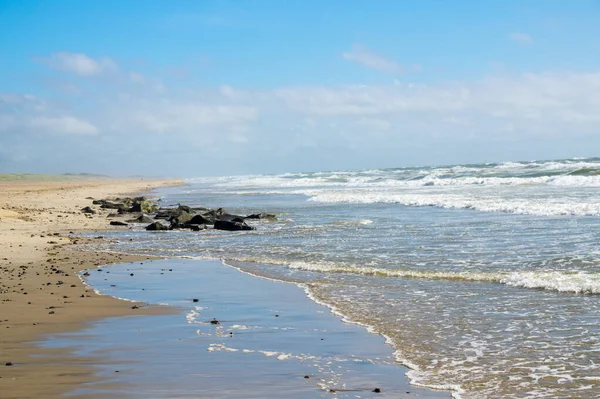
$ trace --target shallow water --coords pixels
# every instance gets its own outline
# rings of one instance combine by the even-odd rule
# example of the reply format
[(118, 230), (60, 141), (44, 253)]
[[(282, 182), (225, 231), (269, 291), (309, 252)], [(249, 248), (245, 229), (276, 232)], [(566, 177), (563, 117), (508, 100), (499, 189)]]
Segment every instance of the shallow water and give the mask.
[[(118, 297), (172, 305), (179, 310), (169, 315), (119, 317), (96, 322), (84, 331), (60, 335), (46, 342), (46, 346), (75, 348), (77, 355), (97, 357), (103, 363), (98, 366), (102, 381), (85, 385), (71, 395), (109, 395), (120, 398), (325, 398), (450, 398), (449, 394), (410, 387), (404, 374), (406, 370), (395, 362), (392, 351), (379, 336), (367, 333), (361, 326), (344, 323), (325, 308), (307, 299), (304, 291), (298, 286), (250, 276), (216, 261), (171, 259), (158, 261), (102, 266), (100, 270), (92, 270), (85, 280), (100, 292)], [(217, 318), (218, 324), (210, 323)], [(382, 392), (373, 392), (378, 387)]]
[(568, 160), (360, 171), (191, 179), (188, 186), (158, 191), (164, 203), (224, 207), (240, 215), (263, 211), (279, 214), (279, 222), (253, 222), (257, 231), (236, 233), (210, 231), (198, 233), (174, 232), (151, 234), (139, 229), (111, 234), (118, 241), (111, 250), (223, 260), (253, 273), (287, 281), (306, 282), (312, 295), (353, 320), (359, 321), (390, 337), (400, 360), (414, 369), (408, 374), (415, 384), (454, 389), (456, 396), (467, 398), (505, 398), (544, 397), (555, 398), (600, 397), (600, 327), (597, 323), (600, 307), (600, 169), (600, 159)]

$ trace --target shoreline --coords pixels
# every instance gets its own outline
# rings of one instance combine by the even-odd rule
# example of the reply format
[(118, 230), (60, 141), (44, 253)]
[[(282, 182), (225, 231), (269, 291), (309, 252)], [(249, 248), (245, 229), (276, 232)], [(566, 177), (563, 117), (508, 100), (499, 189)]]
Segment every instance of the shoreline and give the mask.
[[(3, 255), (0, 260), (0, 272), (4, 278), (0, 284), (1, 306), (0, 328), (5, 330), (0, 339), (1, 365), (11, 363), (0, 371), (0, 399), (39, 397), (58, 398), (67, 393), (74, 398), (116, 397), (113, 393), (123, 389), (129, 383), (99, 372), (109, 359), (102, 356), (91, 356), (77, 349), (77, 339), (66, 346), (53, 348), (43, 344), (54, 337), (89, 331), (94, 325), (114, 319), (132, 319), (126, 316), (167, 315), (180, 312), (177, 306), (161, 306), (152, 301), (136, 302), (94, 290), (78, 272), (86, 270), (99, 270), (115, 265), (163, 259), (155, 256), (72, 249), (73, 244), (101, 243), (104, 236), (90, 237), (72, 236), (73, 233), (117, 231), (106, 217), (111, 210), (103, 210), (93, 217), (81, 213), (81, 209), (89, 204), (92, 199), (137, 194), (161, 187), (184, 184), (180, 181), (130, 182), (49, 182), (14, 184), (11, 191), (0, 194), (0, 242), (11, 247), (9, 258)], [(394, 351), (386, 336), (348, 319), (311, 295), (303, 284), (294, 284), (303, 291), (308, 301), (325, 308), (341, 322), (358, 326), (369, 335), (374, 334), (384, 339), (387, 347)], [(103, 385), (105, 392), (86, 393), (84, 386)], [(408, 370), (402, 371), (405, 367), (400, 361), (396, 366), (405, 377)], [(437, 398), (442, 392), (423, 388)], [(225, 264), (240, 273), (260, 277)], [(402, 389), (421, 390), (416, 386), (409, 387), (403, 384)], [(128, 364), (128, 359), (119, 359), (116, 364)], [(0, 182), (0, 189), (11, 184)], [(285, 281), (272, 280), (278, 284)]]
[(82, 251), (66, 249), (73, 244), (85, 242), (85, 238), (69, 236), (70, 232), (77, 233), (114, 230), (109, 224), (103, 211), (90, 218), (79, 211), (91, 201), (87, 197), (104, 198), (112, 196), (138, 194), (160, 187), (184, 184), (179, 180), (139, 180), (95, 181), (44, 181), (40, 182), (0, 181), (0, 245), (2, 249), (0, 256), (0, 356), (0, 389), (2, 399), (41, 397), (50, 398), (58, 397), (83, 383), (98, 380), (94, 372), (94, 360), (72, 356), (69, 349), (56, 350), (41, 348), (37, 343), (46, 335), (79, 330), (92, 321), (115, 316), (162, 314), (171, 310), (155, 306), (132, 308), (132, 303), (96, 293), (84, 285), (77, 273), (100, 265), (157, 259), (153, 257)]
[(252, 275), (229, 265), (218, 259), (208, 260), (168, 258), (149, 262), (111, 265), (86, 277), (89, 284), (104, 294), (152, 303), (167, 303), (177, 309), (179, 313), (153, 317), (104, 319), (74, 334), (63, 334), (52, 337), (43, 345), (58, 348), (75, 347), (79, 355), (109, 354), (112, 361), (98, 370), (108, 378), (100, 384), (87, 384), (75, 392), (124, 398), (207, 397), (223, 399), (235, 397), (269, 398), (282, 397), (293, 398), (322, 398), (324, 394), (335, 394), (339, 399), (362, 398), (408, 398), (417, 397), (433, 399), (451, 398), (451, 393), (411, 385), (406, 375), (407, 368), (396, 362), (392, 348), (380, 334), (373, 334), (359, 324), (347, 322), (322, 305), (309, 298), (301, 285)]

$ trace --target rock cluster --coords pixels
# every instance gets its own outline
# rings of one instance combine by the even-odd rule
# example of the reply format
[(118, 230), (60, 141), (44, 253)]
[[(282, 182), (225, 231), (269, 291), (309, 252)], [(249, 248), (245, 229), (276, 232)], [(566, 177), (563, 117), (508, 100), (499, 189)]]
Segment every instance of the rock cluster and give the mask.
[[(117, 226), (128, 226), (128, 223), (140, 223), (147, 224), (145, 229), (149, 231), (159, 231), (179, 229), (188, 229), (192, 231), (200, 231), (212, 227), (213, 229), (229, 231), (255, 230), (255, 227), (248, 225), (245, 220), (254, 220), (277, 221), (276, 215), (264, 213), (257, 213), (244, 216), (227, 213), (223, 208), (213, 209), (201, 207), (193, 207), (182, 205), (170, 208), (159, 207), (157, 203), (144, 197), (136, 197), (134, 198), (118, 198), (111, 200), (104, 199), (92, 201), (93, 205), (97, 205), (102, 209), (117, 210), (107, 216), (111, 218), (127, 215), (131, 217), (124, 222), (111, 220), (110, 225)], [(81, 211), (88, 214), (96, 211), (90, 207), (86, 207)]]

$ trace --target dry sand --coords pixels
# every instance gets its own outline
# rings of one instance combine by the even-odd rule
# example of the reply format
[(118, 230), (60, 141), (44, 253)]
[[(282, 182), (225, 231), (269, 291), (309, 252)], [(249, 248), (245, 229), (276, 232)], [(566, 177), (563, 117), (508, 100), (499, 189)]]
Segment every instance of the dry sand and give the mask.
[(109, 228), (106, 210), (90, 217), (80, 212), (81, 208), (92, 204), (88, 197), (99, 198), (137, 194), (155, 187), (183, 184), (179, 181), (169, 180), (135, 181), (8, 182), (0, 180), (0, 399), (27, 398), (52, 398), (59, 397), (84, 382), (95, 380), (93, 364), (98, 360), (75, 357), (65, 350), (42, 349), (34, 343), (46, 334), (77, 330), (86, 322), (110, 316), (161, 313), (167, 310), (140, 306), (134, 309), (131, 303), (104, 296), (99, 296), (82, 284), (76, 272), (99, 265), (148, 259), (144, 257), (66, 250), (66, 246), (83, 239), (69, 237), (70, 232), (102, 231)]

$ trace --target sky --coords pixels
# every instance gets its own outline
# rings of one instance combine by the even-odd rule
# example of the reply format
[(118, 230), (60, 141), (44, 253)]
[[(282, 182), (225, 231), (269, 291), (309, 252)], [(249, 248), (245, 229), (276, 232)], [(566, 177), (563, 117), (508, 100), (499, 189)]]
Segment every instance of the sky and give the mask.
[(332, 0), (328, 1), (230, 0), (176, 1), (122, 0), (0, 0), (0, 173), (98, 173), (119, 176), (139, 175), (188, 177), (396, 167), (600, 156), (600, 0), (455, 0)]

